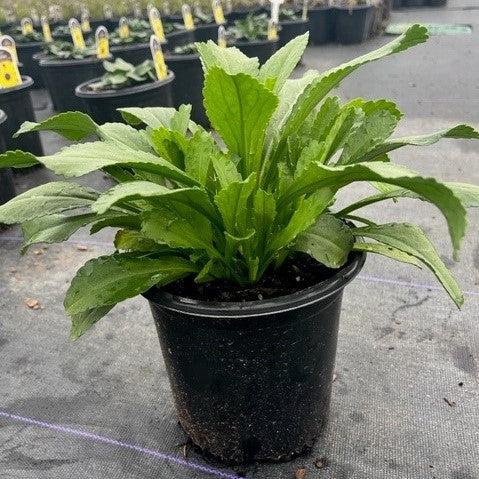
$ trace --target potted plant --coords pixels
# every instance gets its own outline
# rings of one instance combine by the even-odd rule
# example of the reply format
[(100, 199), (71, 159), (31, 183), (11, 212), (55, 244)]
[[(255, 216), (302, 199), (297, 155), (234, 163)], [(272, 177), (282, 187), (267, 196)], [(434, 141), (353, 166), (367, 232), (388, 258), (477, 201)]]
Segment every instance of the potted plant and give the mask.
[(234, 25), (228, 29), (228, 44), (236, 47), (248, 56), (257, 57), (262, 65), (274, 54), (277, 48), (278, 40), (268, 40), (268, 24), (269, 20), (267, 14), (263, 13), (259, 15), (248, 14), (245, 18), (239, 20), (235, 20)]
[(279, 35), (278, 48), (283, 46), (297, 36), (305, 33), (308, 29), (309, 21), (303, 19), (300, 12), (292, 8), (282, 8), (279, 13)]
[(143, 20), (137, 19), (128, 19), (129, 33), (128, 37), (121, 37), (118, 27), (110, 35), (110, 42), (111, 46), (110, 50), (113, 56), (122, 58), (125, 62), (138, 64), (150, 58), (151, 56), (149, 42), (152, 32), (149, 23)]
[(44, 86), (38, 63), (34, 59), (34, 55), (40, 53), (43, 49), (43, 37), (41, 34), (34, 30), (29, 34), (23, 35), (21, 27), (17, 27), (14, 29), (9, 31), (9, 35), (11, 35), (15, 41), (17, 50), (18, 60), (22, 65), (22, 72), (26, 75), (31, 77), (34, 81), (33, 88), (43, 88)]
[[(432, 270), (458, 307), (464, 302), (461, 291), (428, 238), (418, 226), (408, 223), (377, 224), (356, 211), (362, 207), (390, 199), (413, 198), (435, 204), (446, 218), (456, 259), (466, 228), (466, 206), (479, 206), (479, 187), (441, 181), (392, 163), (387, 153), (406, 145), (428, 146), (442, 138), (479, 138), (479, 132), (464, 124), (429, 135), (390, 138), (402, 115), (392, 101), (356, 99), (342, 104), (337, 97), (327, 95), (360, 66), (426, 41), (427, 29), (416, 24), (391, 43), (325, 73), (310, 71), (299, 79), (287, 80), (308, 43), (307, 33), (291, 41), (260, 68), (256, 58), (248, 58), (237, 50), (220, 48), (212, 42), (197, 45), (205, 71), (204, 104), (215, 133), (209, 133), (189, 120), (187, 108), (130, 108), (123, 111), (126, 120), (145, 131), (116, 123), (99, 126), (83, 113), (65, 113), (39, 123), (26, 123), (19, 133), (52, 129), (70, 139), (81, 140), (96, 134), (101, 140), (69, 146), (53, 156), (39, 157), (18, 151), (0, 155), (0, 167), (23, 167), (40, 162), (56, 174), (72, 178), (100, 169), (119, 183), (104, 193), (63, 180), (39, 186), (0, 207), (0, 223), (23, 223), (24, 249), (36, 242), (60, 242), (86, 224), (94, 233), (108, 226), (117, 228), (114, 253), (90, 260), (78, 272), (66, 294), (65, 307), (72, 320), (71, 338), (76, 340), (120, 302), (141, 293), (148, 299), (153, 313), (181, 425), (195, 445), (225, 461), (287, 460), (312, 446), (327, 420), (342, 291), (361, 269), (368, 252)], [(356, 182), (373, 182), (378, 192), (337, 208), (334, 200), (341, 189)]]
[(1, 127), (7, 150), (23, 150), (28, 151), (36, 155), (43, 155), (42, 145), (38, 133), (31, 138), (22, 137), (12, 138), (14, 134), (25, 121), (34, 121), (35, 117), (30, 92), (32, 90), (34, 82), (29, 76), (22, 76), (22, 84), (14, 87), (0, 89), (0, 109), (4, 115), (2, 119)]
[(39, 63), (46, 87), (48, 90), (52, 100), (54, 110), (61, 112), (71, 110), (77, 110), (81, 111), (85, 108), (82, 100), (75, 95), (75, 89), (77, 85), (92, 78), (95, 78), (102, 74), (102, 61), (96, 57), (96, 50), (94, 46), (88, 46), (84, 49), (77, 49), (72, 43), (62, 42), (55, 42), (48, 45), (46, 54), (40, 58)]
[(205, 42), (209, 40), (216, 41), (218, 34), (218, 29), (219, 25), (215, 23), (213, 14), (207, 13), (202, 10), (198, 5), (194, 10), (194, 16), (195, 28), (194, 33), (195, 37), (195, 41), (200, 42)]
[(165, 32), (165, 36), (167, 41), (166, 49), (173, 51), (177, 47), (182, 47), (190, 44), (195, 42), (195, 31), (186, 29), (179, 23), (164, 22), (163, 24)]
[(311, 3), (311, 6), (308, 11), (309, 27), (311, 42), (315, 45), (319, 45), (328, 43), (334, 41), (335, 37), (336, 10), (331, 5), (330, 0), (316, 0)]
[(178, 107), (183, 104), (190, 104), (192, 107), (191, 116), (194, 121), (205, 127), (210, 125), (203, 106), (203, 73), (201, 61), (197, 51), (196, 44), (191, 43), (186, 45), (177, 47), (172, 51), (168, 51), (165, 55), (165, 60), (168, 66), (174, 73), (175, 79), (173, 91), (174, 105)]
[[(10, 168), (0, 168), (0, 205), (4, 204), (14, 197), (15, 197), (15, 186), (13, 180), (13, 176)], [(4, 138), (2, 134), (3, 126), (2, 126), (6, 120), (6, 114), (0, 109), (0, 150), (2, 153), (5, 152), (6, 147)]]
[(78, 97), (82, 98), (86, 106), (86, 110), (97, 123), (115, 122), (123, 120), (118, 109), (124, 107), (136, 107), (173, 106), (173, 97), (172, 86), (174, 75), (171, 71), (165, 80), (158, 81), (152, 59), (135, 66), (119, 58), (113, 62), (106, 61), (102, 64), (106, 72), (102, 77), (87, 81), (81, 84), (76, 88), (75, 93)]
[(335, 8), (336, 10), (336, 40), (342, 44), (347, 44), (360, 43), (367, 39), (371, 30), (374, 17), (374, 7), (369, 0), (340, 0)]

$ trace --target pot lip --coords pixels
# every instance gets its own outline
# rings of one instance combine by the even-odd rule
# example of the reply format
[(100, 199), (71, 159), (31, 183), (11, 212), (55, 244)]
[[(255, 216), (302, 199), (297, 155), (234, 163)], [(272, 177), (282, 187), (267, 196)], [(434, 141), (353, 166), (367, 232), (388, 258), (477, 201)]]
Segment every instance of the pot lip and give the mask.
[(103, 62), (103, 59), (100, 59), (95, 56), (87, 57), (88, 58), (79, 59), (59, 60), (46, 58), (40, 59), (39, 64), (40, 66), (49, 67), (69, 67), (79, 65), (88, 65)]
[(298, 19), (296, 20), (290, 20), (280, 21), (279, 23), (280, 27), (282, 25), (298, 25), (307, 24), (308, 22), (308, 20)]
[(189, 30), (183, 29), (181, 30), (177, 30), (169, 33), (165, 35), (165, 38), (168, 40), (169, 37), (173, 37), (188, 34), (186, 35), (191, 35), (189, 34), (194, 33), (194, 30)]
[(149, 43), (145, 42), (141, 42), (143, 43), (138, 43), (122, 45), (112, 45), (110, 49), (110, 51), (115, 52), (127, 51), (141, 49), (149, 49), (150, 47)]
[(363, 10), (372, 9), (375, 7), (374, 6), (370, 4), (366, 4), (366, 5), (345, 6), (339, 6), (341, 5), (334, 6), (334, 9), (341, 11), (346, 11)]
[(31, 47), (42, 47), (44, 44), (44, 42), (26, 42), (22, 43), (16, 43), (16, 47), (19, 49)]
[(191, 316), (204, 317), (218, 319), (245, 319), (282, 313), (305, 307), (323, 300), (343, 289), (347, 284), (355, 278), (362, 268), (367, 256), (365, 252), (352, 252), (349, 256), (347, 263), (337, 271), (335, 275), (314, 285), (291, 294), (265, 300), (241, 302), (209, 302), (191, 299), (174, 295), (153, 287), (146, 292), (142, 294), (150, 303), (159, 304), (164, 308), (168, 310)]
[(2, 110), (0, 108), (0, 125), (2, 124), (6, 121), (7, 117), (6, 113)]
[(176, 54), (165, 51), (164, 58), (165, 58), (165, 62), (171, 61), (180, 62), (189, 62), (198, 61), (200, 60), (199, 56), (200, 55), (196, 53), (190, 54)]
[(6, 94), (6, 95), (30, 88), (34, 84), (34, 80), (30, 77), (25, 75), (21, 75), (22, 80), (22, 84), (12, 87), (0, 90), (0, 94)]
[(173, 72), (169, 69), (167, 79), (134, 86), (118, 90), (110, 90), (97, 92), (85, 90), (85, 87), (89, 84), (97, 81), (101, 79), (101, 77), (94, 78), (82, 83), (75, 88), (75, 96), (82, 98), (96, 99), (103, 98), (113, 98), (129, 96), (160, 88), (172, 82), (175, 77)]
[(317, 7), (308, 8), (308, 13), (312, 11), (314, 12), (316, 11), (320, 12), (324, 11), (333, 10), (335, 9), (335, 7), (331, 5), (326, 5), (322, 7), (319, 6)]
[(270, 40), (266, 39), (266, 40), (246, 41), (241, 41), (233, 43), (227, 46), (235, 47), (240, 46), (261, 46), (270, 44), (274, 44), (278, 42), (278, 40)]

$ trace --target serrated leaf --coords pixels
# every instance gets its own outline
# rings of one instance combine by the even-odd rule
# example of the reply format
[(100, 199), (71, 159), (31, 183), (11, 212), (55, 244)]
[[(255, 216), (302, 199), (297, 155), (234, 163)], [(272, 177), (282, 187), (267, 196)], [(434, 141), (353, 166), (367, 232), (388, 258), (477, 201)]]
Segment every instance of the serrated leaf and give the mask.
[(195, 179), (202, 185), (206, 186), (208, 181), (210, 168), (212, 160), (215, 156), (222, 155), (213, 138), (206, 132), (198, 129), (190, 140), (184, 157), (185, 169), (186, 174)]
[(38, 123), (28, 121), (23, 123), (17, 133), (13, 134), (15, 138), (22, 134), (37, 131), (52, 131), (70, 140), (78, 141), (92, 135), (96, 134), (98, 125), (86, 114), (81, 112), (64, 112), (51, 117)]
[(340, 112), (341, 108), (338, 97), (328, 97), (324, 101), (315, 117), (310, 134), (312, 138), (320, 142), (325, 140), (335, 120)]
[(36, 156), (28, 152), (24, 152), (20, 150), (13, 151), (8, 151), (0, 155), (0, 168), (24, 168), (38, 165), (41, 163), (37, 160)]
[(172, 119), (177, 111), (171, 107), (150, 107), (146, 108), (132, 107), (127, 108), (119, 108), (118, 110), (129, 124), (133, 126), (137, 126), (143, 123), (152, 128), (165, 127), (170, 128)]
[(105, 316), (112, 308), (113, 310), (114, 305), (97, 308), (93, 308), (83, 312), (76, 314), (71, 315), (71, 320), (72, 322), (70, 332), (70, 340), (74, 341), (78, 339), (86, 332), (97, 322)]
[(150, 252), (171, 251), (169, 248), (159, 244), (143, 235), (141, 232), (134, 230), (123, 229), (117, 231), (114, 241), (114, 245), (117, 250), (129, 251)]
[(426, 265), (433, 272), (459, 308), (464, 302), (463, 296), (457, 283), (442, 261), (437, 252), (432, 244), (423, 232), (418, 226), (406, 223), (401, 224), (391, 224), (372, 226), (357, 228), (352, 230), (353, 234), (358, 237), (366, 237), (400, 250), (415, 257)]
[(354, 243), (353, 250), (358, 251), (377, 254), (387, 257), (400, 262), (411, 264), (421, 269), (423, 265), (416, 257), (399, 249), (387, 245), (387, 244), (359, 241)]
[(143, 131), (139, 131), (128, 125), (121, 123), (106, 123), (98, 127), (98, 134), (104, 141), (116, 143), (120, 147), (125, 147), (131, 149), (152, 153), (154, 153)]
[(212, 157), (212, 161), (213, 167), (215, 171), (217, 179), (219, 183), (221, 188), (225, 188), (232, 183), (236, 182), (240, 182), (242, 179), (241, 175), (238, 171), (236, 166), (232, 160), (231, 157), (223, 154)]
[(318, 219), (315, 224), (299, 236), (294, 245), (294, 250), (305, 252), (321, 263), (330, 268), (339, 268), (344, 265), (353, 246), (354, 238), (349, 227), (344, 222), (329, 214), (323, 214)]

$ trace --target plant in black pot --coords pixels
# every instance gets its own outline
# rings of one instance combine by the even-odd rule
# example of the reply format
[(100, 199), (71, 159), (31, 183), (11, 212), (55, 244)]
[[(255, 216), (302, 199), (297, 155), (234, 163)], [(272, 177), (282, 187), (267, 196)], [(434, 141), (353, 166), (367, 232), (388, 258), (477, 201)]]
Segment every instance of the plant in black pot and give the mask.
[(245, 54), (252, 57), (257, 57), (261, 64), (265, 63), (276, 51), (278, 44), (278, 40), (268, 40), (268, 29), (269, 19), (267, 14), (264, 13), (259, 15), (248, 14), (244, 19), (236, 20), (233, 26), (228, 29), (228, 45), (235, 46)]
[(336, 12), (336, 28), (335, 32), (337, 41), (342, 44), (347, 44), (360, 43), (366, 40), (370, 34), (374, 19), (374, 7), (369, 0), (338, 0), (335, 8)]
[[(0, 208), (0, 222), (23, 224), (24, 250), (33, 243), (63, 241), (85, 224), (95, 233), (108, 226), (117, 228), (114, 253), (90, 260), (76, 274), (65, 297), (65, 309), (72, 318), (71, 339), (79, 338), (118, 303), (142, 293), (148, 300), (156, 323), (180, 423), (195, 445), (225, 461), (287, 460), (313, 446), (327, 420), (343, 288), (359, 273), (368, 252), (432, 270), (457, 306), (463, 305), (463, 293), (424, 232), (411, 223), (378, 224), (356, 212), (362, 207), (382, 201), (410, 198), (433, 203), (445, 217), (456, 257), (466, 230), (466, 206), (479, 206), (478, 186), (439, 181), (393, 163), (387, 153), (407, 145), (425, 146), (446, 138), (479, 138), (479, 133), (465, 124), (431, 134), (396, 138), (391, 136), (402, 115), (392, 101), (355, 99), (344, 103), (329, 93), (360, 66), (426, 41), (427, 30), (417, 24), (389, 44), (322, 74), (312, 70), (299, 79), (287, 80), (308, 43), (307, 35), (297, 37), (260, 68), (256, 58), (248, 58), (236, 49), (222, 49), (212, 42), (198, 45), (205, 72), (204, 104), (214, 130), (211, 134), (189, 120), (188, 108), (124, 109), (124, 119), (136, 126), (146, 124), (144, 131), (119, 123), (99, 125), (82, 113), (65, 113), (36, 124), (26, 123), (20, 133), (49, 129), (77, 141), (96, 134), (99, 140), (69, 146), (55, 155), (40, 157), (18, 151), (0, 155), (0, 167), (23, 167), (40, 162), (57, 174), (71, 179), (99, 169), (119, 183), (104, 193), (66, 181), (48, 183), (28, 191)], [(363, 195), (357, 202), (334, 206), (345, 186), (372, 181), (376, 193)]]
[(194, 18), (195, 28), (194, 33), (195, 37), (195, 41), (200, 42), (205, 42), (209, 40), (217, 40), (218, 30), (219, 24), (216, 23), (214, 17), (212, 13), (208, 13), (202, 10), (197, 4), (194, 9)]
[(296, 10), (293, 8), (282, 8), (279, 12), (279, 35), (278, 48), (283, 46), (297, 36), (305, 33), (308, 29), (308, 20), (303, 19), (301, 12)]
[(310, 7), (307, 13), (309, 21), (309, 27), (311, 42), (315, 45), (325, 44), (335, 40), (336, 32), (335, 33), (336, 25), (336, 11), (332, 6), (330, 0), (315, 0), (310, 5)]
[(169, 72), (167, 78), (163, 80), (158, 80), (152, 59), (135, 66), (118, 58), (113, 62), (106, 61), (102, 64), (106, 72), (103, 76), (80, 84), (76, 89), (76, 95), (84, 100), (88, 114), (98, 123), (114, 122), (123, 120), (118, 108), (131, 107), (173, 107), (173, 97), (172, 86), (174, 78), (173, 72)]
[(137, 19), (127, 19), (124, 17), (120, 19), (118, 28), (110, 35), (111, 51), (112, 55), (120, 58), (129, 63), (133, 63), (137, 64), (147, 60), (151, 57), (149, 41), (152, 33), (149, 23), (143, 20)]
[(93, 46), (87, 46), (84, 48), (77, 48), (72, 43), (64, 42), (55, 42), (48, 45), (45, 55), (41, 57), (39, 63), (46, 87), (52, 100), (54, 110), (61, 112), (71, 110), (77, 110), (81, 111), (85, 108), (82, 100), (75, 95), (75, 90), (76, 86), (90, 79), (95, 78), (102, 74), (102, 60), (97, 58), (96, 53), (96, 48)]

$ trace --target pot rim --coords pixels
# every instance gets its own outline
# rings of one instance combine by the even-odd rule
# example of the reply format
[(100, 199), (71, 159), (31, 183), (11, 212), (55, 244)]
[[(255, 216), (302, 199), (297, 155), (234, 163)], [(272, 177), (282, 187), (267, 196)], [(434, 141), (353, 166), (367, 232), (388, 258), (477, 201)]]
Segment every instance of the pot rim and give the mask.
[[(290, 20), (280, 21), (279, 23), (280, 27), (282, 25), (298, 25), (307, 24), (308, 22), (308, 20), (299, 19), (297, 20)], [(281, 33), (280, 31), (279, 33)]]
[[(111, 52), (117, 52), (134, 50), (139, 49), (149, 49), (150, 47), (149, 43), (145, 42), (141, 42), (143, 43), (137, 43), (121, 45), (112, 45), (110, 49)], [(166, 42), (162, 43), (165, 44)]]
[(29, 76), (25, 75), (21, 75), (22, 80), (22, 84), (12, 87), (0, 90), (0, 94), (8, 94), (17, 92), (26, 89), (30, 88), (34, 84), (34, 80)]
[(19, 49), (31, 47), (40, 47), (44, 45), (44, 42), (25, 42), (23, 43), (16, 43), (17, 50), (18, 49)]
[(228, 47), (249, 46), (262, 46), (270, 44), (278, 43), (278, 40), (270, 40), (266, 39), (266, 40), (246, 41), (241, 41), (230, 44)]
[(364, 4), (366, 5), (345, 6), (336, 5), (333, 8), (340, 11), (349, 11), (362, 10), (373, 9), (375, 5), (369, 4)]
[(75, 94), (77, 97), (90, 99), (109, 98), (114, 98), (128, 96), (160, 88), (172, 82), (175, 78), (174, 73), (170, 70), (168, 70), (168, 75), (166, 79), (162, 80), (134, 86), (118, 90), (108, 90), (97, 92), (85, 90), (84, 89), (87, 85), (101, 79), (101, 76), (82, 83), (75, 88)]
[(321, 301), (340, 291), (351, 281), (355, 278), (362, 268), (368, 255), (364, 252), (351, 252), (347, 262), (333, 276), (305, 289), (286, 295), (270, 299), (240, 302), (208, 302), (174, 295), (161, 290), (155, 286), (142, 294), (148, 301), (155, 303), (168, 310), (191, 316), (204, 317), (216, 319), (245, 319), (282, 313), (305, 307)]
[(0, 110), (0, 125), (4, 123), (6, 121), (7, 117), (6, 113), (1, 109)]
[[(105, 59), (100, 59), (95, 56), (91, 56), (93, 57), (89, 57), (81, 59), (67, 59), (61, 60), (44, 58), (39, 60), (39, 65), (43, 67), (68, 67), (80, 65), (88, 65), (98, 63), (102, 63)], [(111, 59), (112, 57), (108, 58)]]
[(167, 64), (169, 61), (180, 62), (199, 61), (200, 59), (199, 54), (195, 53), (191, 54), (176, 54), (166, 51), (164, 55), (165, 61)]

